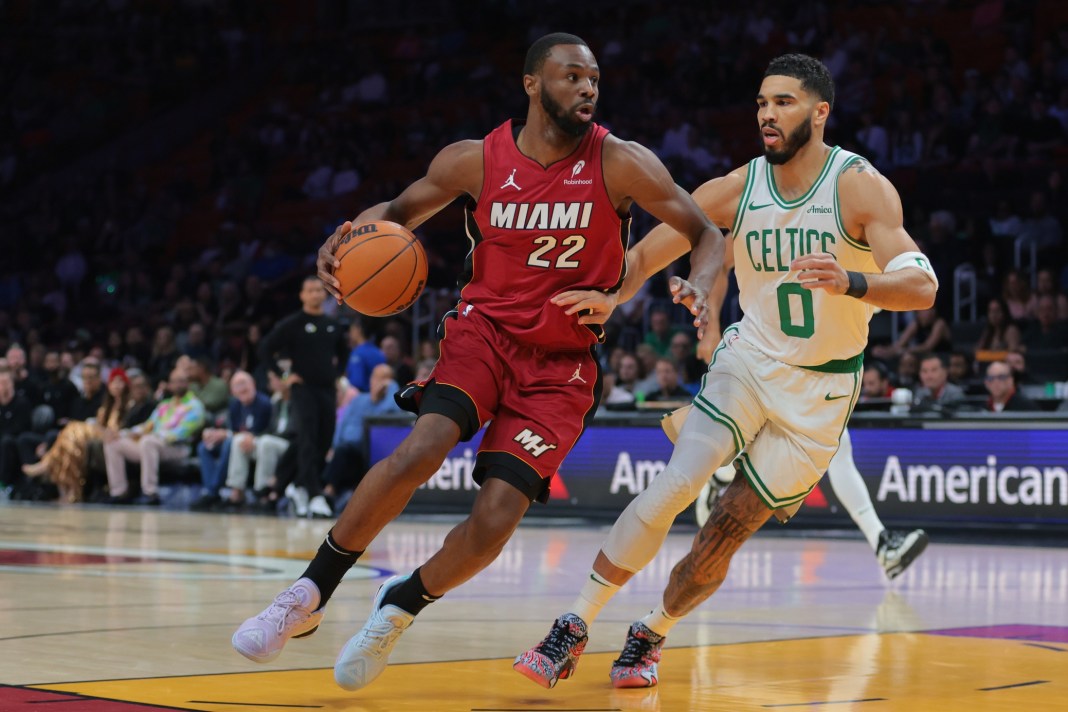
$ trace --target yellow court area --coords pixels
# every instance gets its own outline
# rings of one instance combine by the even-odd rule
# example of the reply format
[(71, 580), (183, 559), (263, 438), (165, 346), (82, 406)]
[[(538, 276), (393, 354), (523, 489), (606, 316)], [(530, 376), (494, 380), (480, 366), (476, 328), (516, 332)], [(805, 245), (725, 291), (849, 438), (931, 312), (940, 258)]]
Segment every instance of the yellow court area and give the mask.
[(284, 671), (51, 685), (47, 689), (186, 709), (219, 712), (237, 709), (304, 709), (415, 712), (497, 712), (525, 710), (749, 710), (822, 708), (840, 709), (973, 711), (978, 710), (1062, 710), (1068, 691), (1065, 657), (1049, 647), (1032, 646), (1022, 641), (1000, 641), (913, 634), (886, 634), (669, 649), (664, 656), (661, 684), (655, 689), (613, 690), (607, 678), (613, 654), (584, 655), (577, 676), (546, 692), (510, 671), (510, 660), (482, 660), (392, 665), (375, 684), (358, 693), (348, 693), (334, 686), (331, 669)]
[(410, 516), (389, 526), (339, 588), (316, 635), (290, 642), (278, 660), (258, 666), (232, 651), (229, 638), (240, 621), (257, 613), (303, 570), (331, 523), (235, 515), (11, 505), (0, 507), (0, 712), (146, 712), (150, 710), (331, 710), (390, 712), (563, 712), (749, 710), (1051, 711), (1068, 709), (1068, 553), (1061, 547), (971, 545), (941, 542), (936, 532), (926, 553), (901, 577), (889, 583), (863, 540), (812, 536), (782, 536), (780, 527), (757, 536), (737, 555), (723, 589), (672, 630), (660, 665), (660, 686), (646, 690), (614, 690), (607, 675), (629, 625), (658, 599), (673, 563), (689, 548), (694, 529), (678, 525), (659, 556), (627, 585), (591, 626), (589, 643), (574, 677), (547, 691), (511, 670), (513, 657), (541, 640), (553, 619), (570, 604), (607, 530), (604, 524), (538, 521), (524, 523), (495, 564), (424, 611), (397, 643), (388, 670), (368, 688), (352, 694), (334, 685), (331, 667), (339, 650), (364, 622), (377, 586), (392, 572), (409, 572), (435, 551), (456, 518)]

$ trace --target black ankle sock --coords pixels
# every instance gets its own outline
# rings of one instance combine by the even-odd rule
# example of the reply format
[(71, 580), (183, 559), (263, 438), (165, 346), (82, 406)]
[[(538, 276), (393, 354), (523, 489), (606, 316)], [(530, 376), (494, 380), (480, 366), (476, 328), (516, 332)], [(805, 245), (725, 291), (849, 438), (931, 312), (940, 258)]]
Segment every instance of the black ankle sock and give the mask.
[(312, 561), (302, 576), (312, 580), (319, 589), (321, 597), (320, 607), (326, 604), (347, 572), (363, 553), (350, 551), (342, 547), (333, 539), (331, 530)]
[(431, 603), (438, 600), (441, 596), (432, 596), (426, 589), (421, 579), (420, 569), (416, 569), (409, 578), (391, 589), (383, 598), (382, 603), (396, 606), (415, 616)]

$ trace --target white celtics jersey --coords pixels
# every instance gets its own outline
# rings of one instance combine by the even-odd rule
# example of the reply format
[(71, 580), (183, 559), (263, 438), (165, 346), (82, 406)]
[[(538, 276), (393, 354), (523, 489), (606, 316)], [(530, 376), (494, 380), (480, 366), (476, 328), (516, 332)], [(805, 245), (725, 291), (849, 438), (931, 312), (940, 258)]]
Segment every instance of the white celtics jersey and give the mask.
[(845, 168), (862, 157), (836, 147), (832, 149), (816, 181), (804, 195), (794, 200), (787, 200), (777, 191), (771, 165), (762, 156), (749, 162), (746, 185), (734, 225), (734, 267), (740, 291), (740, 304), (745, 314), (739, 326), (741, 337), (775, 359), (796, 366), (814, 367), (858, 357), (867, 345), (868, 323), (874, 308), (860, 300), (842, 295), (832, 295), (821, 289), (807, 290), (799, 282), (799, 273), (788, 268), (794, 258), (814, 252), (830, 252), (847, 271), (878, 272), (869, 247), (847, 234), (841, 220), (837, 186), (838, 177)]

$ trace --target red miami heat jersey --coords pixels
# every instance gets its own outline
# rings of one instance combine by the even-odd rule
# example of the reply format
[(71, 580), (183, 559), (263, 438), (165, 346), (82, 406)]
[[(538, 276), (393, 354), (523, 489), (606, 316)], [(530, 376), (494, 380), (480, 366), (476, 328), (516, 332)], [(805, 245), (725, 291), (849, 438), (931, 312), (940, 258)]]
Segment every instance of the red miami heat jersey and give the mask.
[(518, 151), (510, 119), (484, 138), (484, 183), (477, 203), (469, 203), (464, 214), (467, 234), (471, 241), (460, 299), (521, 343), (554, 351), (583, 350), (604, 339), (602, 327), (579, 325), (575, 315), (565, 315), (564, 309), (548, 302), (555, 294), (572, 289), (618, 290), (625, 275), (625, 254), (629, 239), (630, 218), (620, 218), (606, 191), (602, 171), (602, 149), (608, 130), (593, 123), (574, 152), (546, 168)]

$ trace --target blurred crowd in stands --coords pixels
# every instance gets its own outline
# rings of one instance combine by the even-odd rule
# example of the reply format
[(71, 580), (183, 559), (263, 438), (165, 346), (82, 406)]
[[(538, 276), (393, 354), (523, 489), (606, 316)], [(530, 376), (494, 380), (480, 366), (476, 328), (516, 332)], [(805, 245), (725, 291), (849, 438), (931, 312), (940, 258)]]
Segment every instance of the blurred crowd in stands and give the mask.
[[(200, 483), (195, 506), (328, 511), (293, 489), (295, 429), (287, 414), (288, 387), (260, 345), (281, 318), (297, 309), (302, 279), (313, 272), (315, 251), (334, 226), (419, 177), (436, 151), (453, 140), (478, 137), (526, 109), (520, 74), (525, 47), (548, 30), (571, 30), (591, 43), (603, 72), (598, 119), (617, 134), (653, 147), (688, 191), (759, 152), (753, 98), (767, 60), (785, 51), (808, 52), (826, 61), (838, 85), (828, 140), (869, 157), (902, 193), (907, 228), (931, 259), (941, 280), (938, 304), (924, 313), (875, 316), (860, 409), (889, 409), (898, 399), (925, 413), (1056, 409), (1068, 393), (1068, 270), (1064, 233), (1068, 220), (1068, 29), (1059, 0), (800, 1), (787, 8), (764, 1), (654, 5), (629, 0), (539, 3), (536, 16), (516, 2), (444, 0), (382, 4), (354, 0), (75, 2), (22, 0), (0, 4), (0, 81), (8, 98), (0, 110), (0, 484), (16, 496), (157, 504), (160, 476)], [(347, 329), (352, 356), (337, 396), (337, 434), (324, 462), (323, 497), (331, 510), (364, 470), (361, 417), (391, 408), (390, 390), (431, 369), (436, 355), (435, 322), (449, 308), (468, 245), (456, 204), (417, 231), (430, 256), (430, 286), (416, 308), (390, 319), (363, 319), (328, 300), (325, 313)], [(685, 313), (666, 298), (666, 275), (686, 271), (684, 258), (615, 314), (604, 350), (605, 410), (643, 409), (688, 400), (704, 372)], [(725, 326), (740, 317), (732, 283), (720, 320)], [(639, 240), (653, 223), (639, 212), (632, 237)]]

